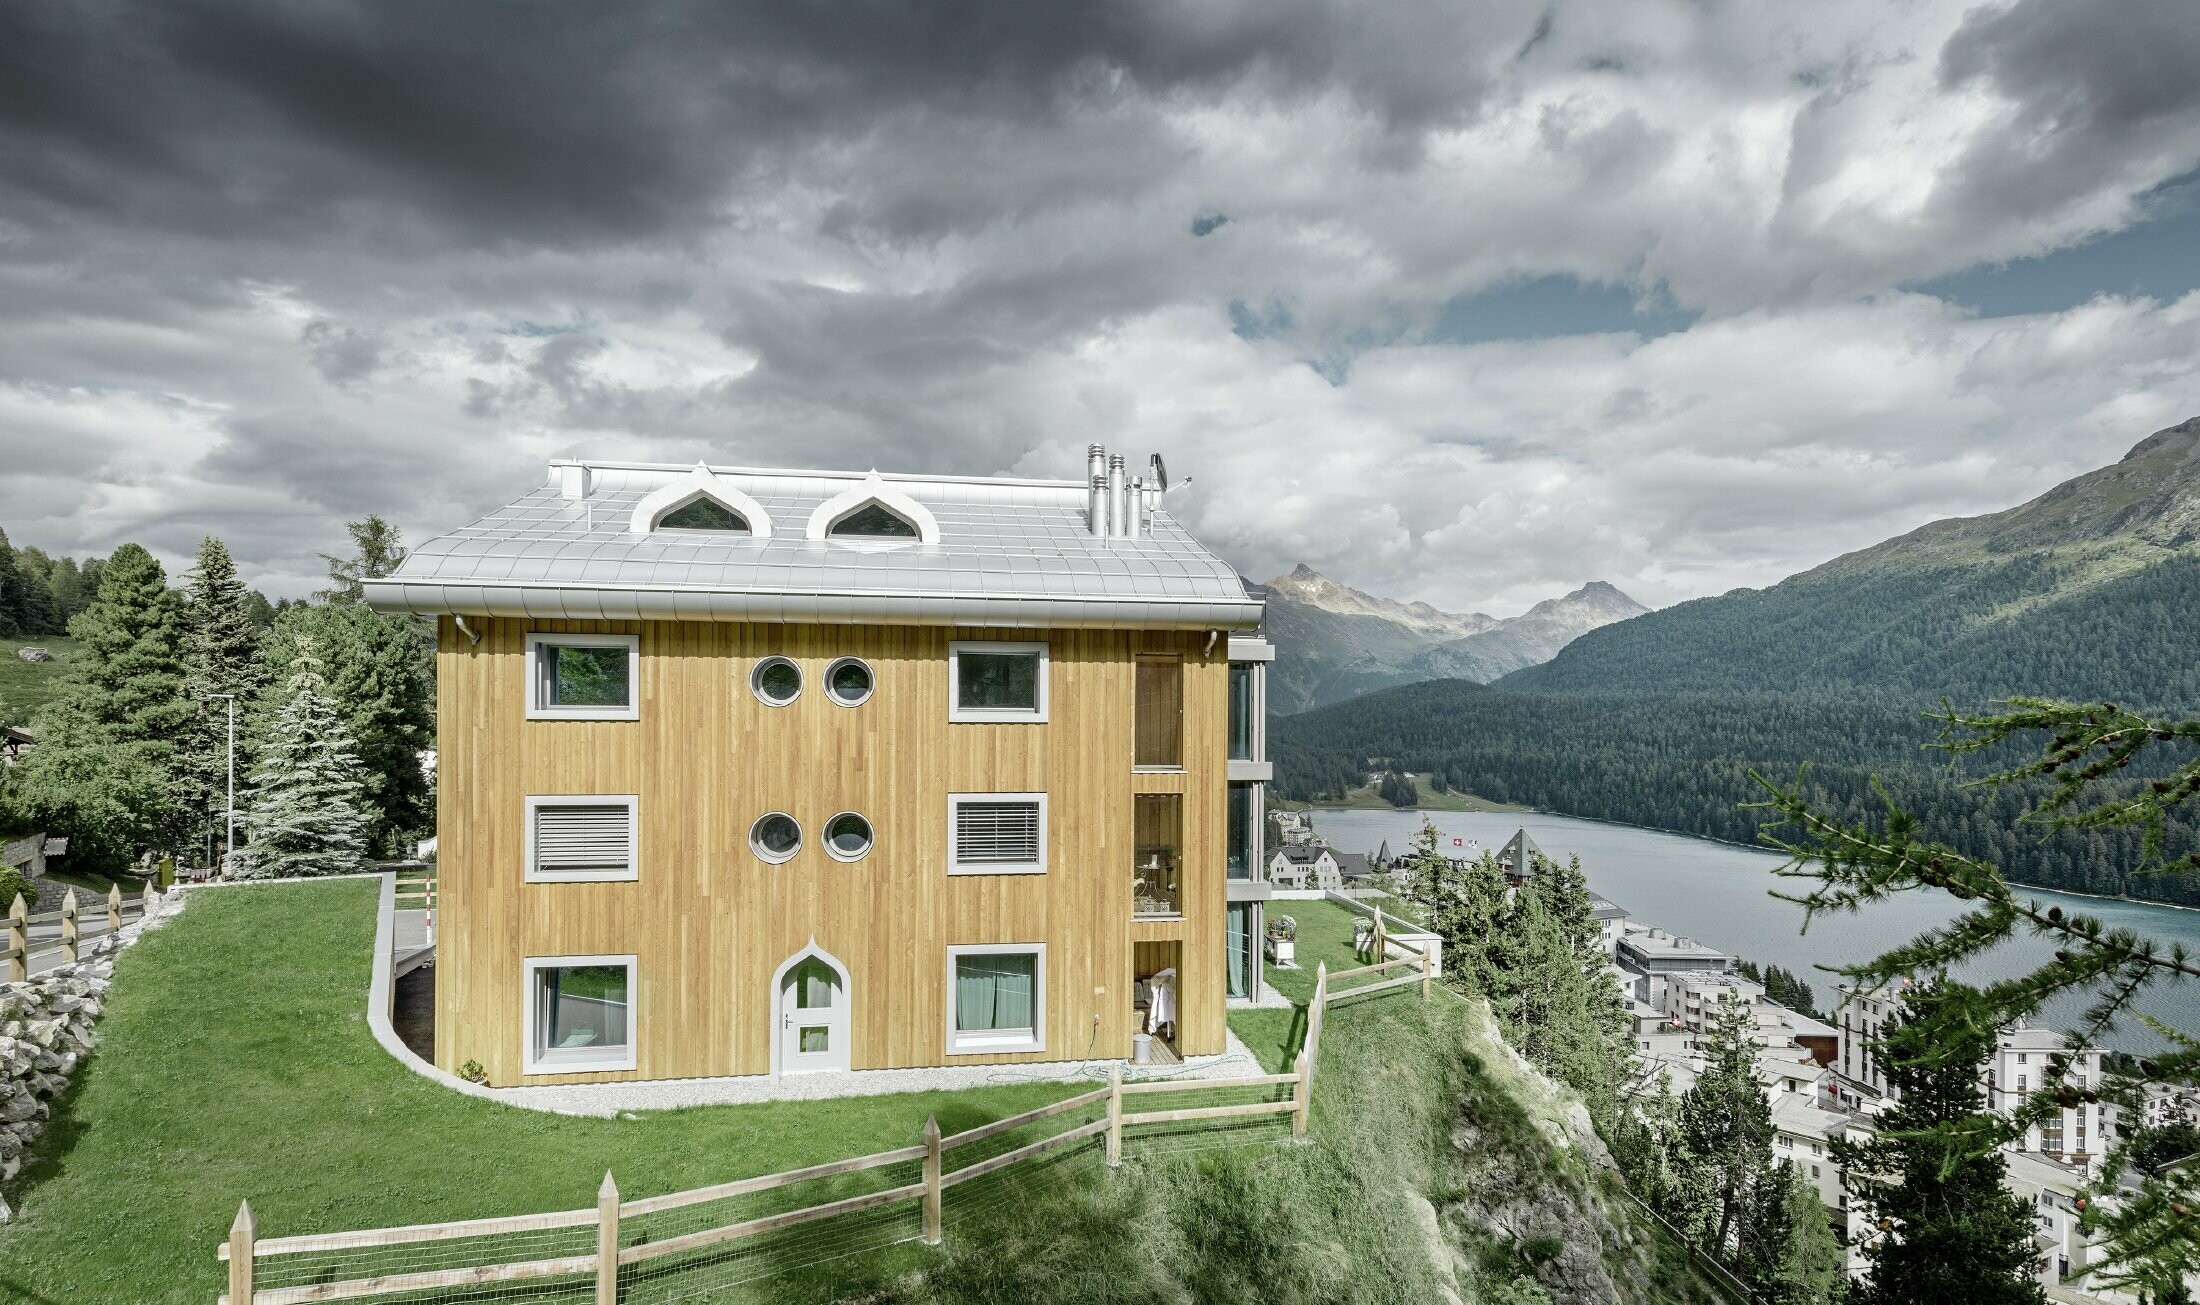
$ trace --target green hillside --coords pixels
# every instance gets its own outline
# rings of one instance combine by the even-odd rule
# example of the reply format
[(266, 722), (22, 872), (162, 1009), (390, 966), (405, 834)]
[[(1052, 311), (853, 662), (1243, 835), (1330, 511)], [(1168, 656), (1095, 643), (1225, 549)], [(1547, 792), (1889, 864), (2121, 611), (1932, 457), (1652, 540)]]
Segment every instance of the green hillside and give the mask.
[[(63, 670), (75, 655), (76, 642), (65, 636), (43, 636), (35, 638), (0, 638), (0, 724), (26, 725), (57, 686)], [(19, 659), (18, 650), (27, 646), (45, 647), (53, 656), (53, 661), (27, 662)]]
[[(2129, 878), (2112, 867), (2134, 863), (2135, 841), (2116, 834), (2041, 838), (2009, 827), (2031, 794), (1960, 788), (1948, 778), (1927, 714), (1945, 699), (1979, 708), (2014, 694), (2112, 700), (2169, 712), (2200, 712), (2200, 418), (2150, 437), (2124, 459), (2001, 514), (1940, 522), (1771, 586), (1688, 603), (1584, 634), (1548, 663), (1510, 674), (1487, 688), (1445, 681), (1395, 688), (1279, 722), (1273, 733), (1279, 796), (1306, 799), (1366, 770), (1370, 758), (1436, 774), (1445, 785), (1498, 801), (1753, 842), (1751, 768), (1788, 776), (1806, 760), (1826, 801), (1855, 815), (1869, 807), (1869, 776), (1883, 773), (1900, 799), (1969, 851), (1994, 857), (2018, 879), (2042, 886), (2200, 904), (2200, 886), (2187, 879)], [(2182, 847), (2195, 843), (2190, 827), (2174, 831)]]

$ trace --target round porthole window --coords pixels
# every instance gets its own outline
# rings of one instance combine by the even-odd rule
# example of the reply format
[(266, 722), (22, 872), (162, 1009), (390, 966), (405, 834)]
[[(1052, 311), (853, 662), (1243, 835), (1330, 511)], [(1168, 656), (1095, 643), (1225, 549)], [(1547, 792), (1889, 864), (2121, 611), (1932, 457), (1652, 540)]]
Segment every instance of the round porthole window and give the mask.
[(796, 700), (801, 693), (802, 679), (800, 669), (786, 657), (771, 657), (760, 662), (751, 675), (751, 689), (761, 701), (772, 706), (785, 706)]
[(860, 659), (850, 657), (836, 660), (826, 670), (828, 696), (838, 704), (851, 707), (859, 705), (871, 697), (874, 687), (873, 671)]
[(799, 824), (788, 814), (774, 812), (759, 818), (751, 828), (750, 843), (753, 851), (760, 859), (773, 864), (782, 863), (792, 858), (801, 846), (802, 836)]
[(859, 860), (871, 850), (874, 838), (872, 827), (866, 818), (853, 812), (836, 814), (828, 823), (826, 833), (826, 851), (835, 859), (848, 862)]

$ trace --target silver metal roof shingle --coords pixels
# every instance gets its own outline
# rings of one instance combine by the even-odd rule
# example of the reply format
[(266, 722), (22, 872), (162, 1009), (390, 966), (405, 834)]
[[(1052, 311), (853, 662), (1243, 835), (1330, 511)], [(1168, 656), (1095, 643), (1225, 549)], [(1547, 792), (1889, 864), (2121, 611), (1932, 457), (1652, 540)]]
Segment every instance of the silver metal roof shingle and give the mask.
[[(1085, 529), (1086, 487), (1080, 482), (909, 476), (877, 476), (886, 493), (904, 496), (938, 521), (938, 543), (854, 544), (808, 538), (809, 519), (828, 500), (871, 482), (863, 473), (708, 468), (713, 483), (748, 496), (769, 517), (770, 537), (633, 532), (633, 517), (649, 496), (694, 478), (696, 468), (619, 463), (553, 464), (548, 484), (472, 523), (419, 545), (392, 577), (366, 582), (370, 604), (394, 611), (618, 619), (779, 620), (1046, 627), (1131, 626), (1241, 630), (1258, 626), (1262, 603), (1247, 594), (1234, 569), (1203, 547), (1166, 511), (1150, 512), (1148, 533), (1134, 538), (1096, 538)], [(563, 497), (560, 467), (587, 465), (594, 491), (584, 502)]]

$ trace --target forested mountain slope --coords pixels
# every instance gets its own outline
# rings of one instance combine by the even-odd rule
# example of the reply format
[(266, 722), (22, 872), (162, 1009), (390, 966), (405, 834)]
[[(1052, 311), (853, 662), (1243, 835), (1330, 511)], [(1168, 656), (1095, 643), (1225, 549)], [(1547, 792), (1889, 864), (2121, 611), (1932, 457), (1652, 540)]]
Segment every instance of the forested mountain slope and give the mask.
[(1883, 773), (1900, 799), (1967, 850), (1988, 855), (2030, 884), (2200, 904), (2200, 883), (2125, 876), (2136, 842), (2117, 834), (2045, 839), (2009, 828), (2027, 794), (1993, 794), (1951, 783), (1926, 716), (1945, 699), (1977, 709), (2013, 694), (2113, 700), (2169, 712), (2200, 713), (2200, 418), (2150, 437), (2123, 460), (2002, 514), (1936, 523), (1761, 591), (1743, 591), (1680, 605), (1583, 635), (1551, 661), (1484, 687), (1454, 682), (1398, 687), (1276, 724), (1277, 791), (1308, 798), (1364, 771), (1370, 757), (1437, 774), (1449, 787), (1559, 811), (1753, 842), (1757, 815), (1740, 807), (1761, 796), (1750, 769), (1786, 776), (1807, 760), (1823, 795), (1855, 814), (1867, 807), (1870, 774)]

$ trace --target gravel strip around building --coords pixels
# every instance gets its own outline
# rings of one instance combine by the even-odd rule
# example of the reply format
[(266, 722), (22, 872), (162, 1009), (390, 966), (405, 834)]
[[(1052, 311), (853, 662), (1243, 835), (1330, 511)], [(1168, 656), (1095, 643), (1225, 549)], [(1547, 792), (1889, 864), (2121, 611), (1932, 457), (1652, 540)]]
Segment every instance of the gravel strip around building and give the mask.
[[(514, 1105), (533, 1109), (610, 1117), (624, 1112), (788, 1100), (819, 1100), (844, 1097), (976, 1088), (1047, 1081), (1105, 1083), (1111, 1061), (1094, 1061), (808, 1073), (781, 1077), (752, 1076), (491, 1089), (488, 1095)], [(1226, 1053), (1193, 1058), (1174, 1066), (1125, 1066), (1125, 1080), (1226, 1078), (1265, 1073), (1253, 1053), (1231, 1032)]]

